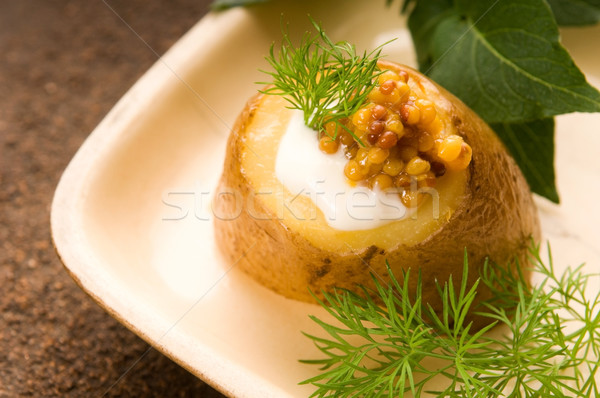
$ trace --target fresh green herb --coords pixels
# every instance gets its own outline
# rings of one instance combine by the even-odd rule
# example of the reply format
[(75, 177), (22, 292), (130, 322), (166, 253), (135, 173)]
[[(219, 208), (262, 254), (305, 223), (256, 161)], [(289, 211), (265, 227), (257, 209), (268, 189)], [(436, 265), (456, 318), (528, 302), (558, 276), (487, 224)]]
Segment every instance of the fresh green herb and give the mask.
[(288, 34), (284, 31), (281, 47), (276, 55), (273, 44), (267, 59), (274, 71), (262, 71), (272, 77), (272, 82), (263, 82), (259, 84), (273, 84), (263, 93), (282, 95), (291, 104), (290, 108), (303, 110), (305, 124), (320, 132), (325, 124), (332, 121), (343, 127), (341, 119), (349, 117), (363, 105), (370, 90), (375, 85), (373, 81), (378, 72), (377, 61), (380, 56), (382, 45), (369, 53), (357, 54), (355, 46), (345, 41), (334, 43), (316, 22), (311, 20), (317, 34), (305, 33), (298, 46), (294, 46)]
[[(470, 288), (463, 281), (456, 285), (451, 278), (439, 291), (444, 306), (440, 315), (422, 301), (420, 279), (415, 294), (409, 292), (410, 271), (385, 286), (374, 277), (376, 288), (373, 292), (363, 287), (363, 295), (344, 290), (325, 295), (323, 306), (336, 321), (330, 323), (312, 316), (330, 337), (307, 335), (324, 354), (324, 358), (302, 362), (321, 366), (322, 373), (302, 383), (313, 383), (317, 388), (312, 397), (398, 397), (410, 392), (417, 397), (426, 392), (442, 397), (599, 397), (600, 387), (597, 378), (600, 354), (600, 292), (590, 297), (585, 286), (598, 281), (598, 275), (583, 274), (582, 267), (567, 270), (563, 276), (557, 278), (551, 258), (546, 266), (540, 257), (539, 248), (534, 248), (531, 252), (535, 275), (543, 280), (531, 288), (519, 271), (519, 264), (502, 267), (486, 264), (479, 280)], [(476, 332), (466, 319), (471, 310), (490, 321), (490, 325)], [(473, 301), (481, 284), (493, 291), (493, 298), (474, 309)], [(461, 281), (467, 280), (468, 264), (466, 256)], [(503, 326), (487, 334), (491, 327)], [(434, 381), (436, 386), (443, 385), (442, 389), (433, 389)]]
[[(587, 83), (584, 76), (560, 43), (557, 23), (583, 24), (596, 22), (600, 11), (599, 0), (570, 1), (566, 0), (551, 1), (552, 10), (544, 0), (482, 0), (478, 1), (456, 0), (438, 0), (414, 1), (414, 6), (408, 8), (409, 15), (408, 24), (415, 45), (420, 70), (460, 98), (485, 120), (499, 129), (498, 133), (514, 156), (526, 147), (541, 152), (536, 159), (516, 155), (516, 160), (523, 171), (533, 191), (558, 203), (553, 172), (540, 172), (547, 167), (552, 167), (553, 150), (553, 134), (549, 134), (550, 118), (556, 115), (573, 112), (600, 112), (600, 93)], [(585, 8), (589, 11), (585, 16), (577, 12)]]

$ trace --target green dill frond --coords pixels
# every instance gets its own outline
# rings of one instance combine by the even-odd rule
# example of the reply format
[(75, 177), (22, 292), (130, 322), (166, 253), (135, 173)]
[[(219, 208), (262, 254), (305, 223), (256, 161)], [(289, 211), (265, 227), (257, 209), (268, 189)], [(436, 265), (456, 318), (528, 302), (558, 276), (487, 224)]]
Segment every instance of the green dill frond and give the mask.
[(300, 109), (304, 114), (304, 123), (316, 131), (321, 131), (327, 122), (334, 122), (343, 127), (341, 120), (350, 116), (358, 110), (365, 102), (370, 89), (374, 86), (374, 80), (380, 71), (377, 65), (383, 45), (370, 52), (357, 53), (355, 46), (345, 41), (333, 42), (326, 34), (319, 24), (311, 19), (312, 24), (317, 33), (306, 32), (296, 47), (292, 42), (286, 29), (282, 28), (283, 36), (281, 46), (275, 52), (275, 45), (271, 46), (269, 54), (266, 59), (274, 71), (262, 71), (271, 77), (271, 81), (257, 83), (270, 86), (260, 92), (267, 94), (284, 96), (292, 109)]
[[(438, 289), (444, 306), (439, 314), (421, 300), (422, 284), (419, 276), (416, 292), (410, 293), (408, 281), (413, 277), (409, 271), (385, 285), (374, 278), (375, 289), (362, 288), (363, 295), (342, 289), (326, 295), (322, 304), (335, 321), (328, 322), (312, 317), (329, 337), (307, 335), (323, 354), (323, 358), (301, 362), (321, 365), (321, 373), (301, 383), (316, 386), (313, 397), (398, 397), (408, 393), (415, 397), (425, 394), (442, 397), (599, 397), (600, 319), (600, 293), (596, 292), (590, 297), (586, 285), (599, 282), (598, 275), (584, 274), (581, 266), (556, 276), (549, 248), (547, 264), (542, 260), (538, 247), (531, 247), (532, 272), (543, 278), (535, 287), (528, 284), (517, 261), (504, 266), (486, 263), (477, 284), (467, 287), (468, 260), (465, 256), (462, 278), (459, 286), (450, 280)], [(466, 320), (466, 314), (473, 311), (489, 320), (490, 325), (476, 332)], [(492, 299), (473, 309), (473, 302), (478, 286), (484, 285), (493, 291)], [(495, 325), (501, 325), (500, 333), (490, 331)]]

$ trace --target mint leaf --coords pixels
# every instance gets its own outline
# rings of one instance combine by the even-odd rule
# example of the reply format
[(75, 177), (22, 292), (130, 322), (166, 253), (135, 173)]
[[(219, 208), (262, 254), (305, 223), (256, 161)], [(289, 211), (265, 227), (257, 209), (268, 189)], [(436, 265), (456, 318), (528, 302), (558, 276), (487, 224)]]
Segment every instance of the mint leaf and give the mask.
[[(432, 13), (432, 18), (439, 18), (441, 13), (445, 17), (429, 30), (425, 27), (414, 30), (413, 35), (424, 42), (417, 43), (422, 54), (429, 55), (433, 61), (424, 72), (459, 97), (488, 123), (518, 122), (545, 118), (564, 113), (600, 111), (600, 93), (587, 83), (584, 76), (559, 42), (559, 32), (553, 15), (547, 4), (541, 0), (455, 0), (452, 8), (447, 8), (442, 12)], [(428, 8), (433, 7), (426, 1), (418, 1), (409, 18), (409, 27), (418, 25), (417, 21), (411, 19), (418, 17), (423, 21)], [(435, 0), (436, 4), (443, 8), (445, 1)]]
[(592, 25), (598, 23), (600, 20), (600, 0), (547, 0), (547, 1), (551, 7), (557, 21), (561, 25), (569, 26), (578, 25)]
[(558, 204), (559, 199), (555, 184), (554, 161), (554, 118), (548, 118), (525, 123), (504, 123), (492, 124), (491, 126), (504, 143), (522, 171), (532, 191)]
[(210, 4), (211, 9), (217, 11), (239, 6), (245, 6), (260, 3), (265, 3), (270, 0), (215, 0)]

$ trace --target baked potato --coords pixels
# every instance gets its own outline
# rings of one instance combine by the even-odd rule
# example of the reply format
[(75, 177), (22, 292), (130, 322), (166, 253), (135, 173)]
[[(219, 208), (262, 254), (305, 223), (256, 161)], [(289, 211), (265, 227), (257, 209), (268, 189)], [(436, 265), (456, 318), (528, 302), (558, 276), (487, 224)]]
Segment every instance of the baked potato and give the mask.
[[(394, 144), (412, 140), (422, 158), (428, 159), (427, 176), (435, 169), (435, 195), (403, 189), (402, 201), (414, 210), (410, 216), (368, 229), (342, 230), (332, 227), (310, 198), (288, 190), (276, 176), (275, 165), (279, 145), (293, 112), (283, 97), (260, 93), (251, 98), (237, 120), (228, 140), (224, 169), (213, 202), (216, 242), (227, 259), (261, 284), (288, 298), (311, 302), (323, 292), (338, 287), (354, 290), (358, 284), (373, 287), (372, 274), (386, 282), (389, 278), (387, 264), (395, 276), (401, 276), (404, 269), (421, 270), (423, 300), (440, 310), (441, 302), (435, 285), (454, 275), (454, 281), (461, 278), (465, 248), (468, 254), (470, 284), (479, 276), (479, 269), (487, 257), (501, 265), (515, 256), (525, 262), (531, 239), (538, 240), (540, 232), (537, 213), (527, 184), (518, 167), (489, 126), (457, 98), (412, 68), (386, 61), (379, 61), (378, 67), (385, 72), (369, 97), (368, 109), (382, 103), (388, 109), (396, 109), (405, 130), (405, 137), (399, 134)], [(459, 155), (443, 158), (442, 144), (448, 135), (458, 143)], [(397, 96), (391, 101), (385, 84), (410, 89), (408, 96), (399, 105)], [(434, 130), (443, 132), (441, 136), (433, 135), (435, 143), (420, 147), (419, 134), (430, 134)], [(328, 141), (344, 139), (343, 130), (339, 137), (321, 134), (321, 149), (327, 152)], [(363, 182), (371, 187), (381, 184), (367, 175)], [(476, 300), (485, 299), (491, 294), (481, 287)], [(351, 180), (354, 169), (348, 166), (342, 172)], [(363, 134), (362, 139), (377, 144), (376, 138)], [(398, 174), (391, 174), (392, 185), (397, 186)], [(387, 189), (390, 179), (384, 175), (381, 182)], [(353, 156), (350, 145), (346, 152), (350, 164)], [(414, 109), (420, 110), (421, 120), (413, 114)], [(411, 160), (404, 158), (404, 173)], [(406, 197), (419, 203), (415, 205), (405, 201)], [(428, 110), (434, 109), (434, 115), (425, 116)]]

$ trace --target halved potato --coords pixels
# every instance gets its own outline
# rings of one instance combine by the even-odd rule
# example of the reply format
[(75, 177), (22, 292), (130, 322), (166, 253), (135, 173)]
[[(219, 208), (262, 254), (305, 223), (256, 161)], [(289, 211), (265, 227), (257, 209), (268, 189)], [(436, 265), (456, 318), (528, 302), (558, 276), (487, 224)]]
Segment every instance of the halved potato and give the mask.
[[(357, 284), (373, 286), (371, 273), (387, 281), (386, 260), (395, 275), (400, 276), (403, 269), (422, 270), (424, 300), (437, 309), (441, 306), (435, 284), (447, 280), (451, 274), (460, 280), (465, 247), (469, 256), (471, 282), (479, 276), (479, 269), (487, 256), (501, 264), (515, 256), (525, 260), (531, 237), (539, 239), (539, 225), (537, 215), (528, 186), (518, 167), (489, 127), (457, 98), (415, 70), (390, 62), (380, 62), (380, 68), (408, 74), (410, 87), (434, 104), (443, 127), (464, 139), (472, 149), (472, 160), (466, 170), (447, 173), (439, 179), (436, 188), (440, 200), (426, 200), (412, 217), (367, 230), (343, 231), (332, 228), (310, 198), (291, 194), (275, 176), (275, 163), (280, 141), (292, 114), (281, 96), (259, 94), (250, 100), (238, 119), (229, 138), (224, 169), (214, 201), (216, 241), (227, 259), (263, 285), (287, 297), (305, 301), (313, 301), (310, 291), (318, 295), (335, 287), (355, 289)], [(477, 300), (485, 299), (490, 293), (480, 289)]]

